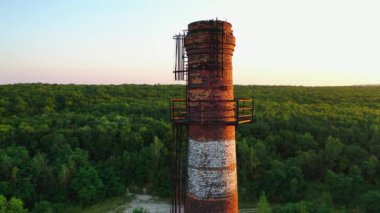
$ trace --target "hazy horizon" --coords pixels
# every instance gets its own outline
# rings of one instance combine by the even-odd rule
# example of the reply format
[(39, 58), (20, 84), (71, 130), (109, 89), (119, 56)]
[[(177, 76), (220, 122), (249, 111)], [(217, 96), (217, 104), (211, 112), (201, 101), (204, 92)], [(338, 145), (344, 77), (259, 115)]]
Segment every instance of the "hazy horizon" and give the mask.
[[(7, 83), (1, 84), (0, 82), (0, 86), (15, 85), (23, 84), (25, 85), (29, 84), (56, 85), (66, 85), (87, 86), (112, 86), (133, 85), (147, 85), (151, 86), (160, 85), (170, 85), (168, 86), (175, 85), (182, 85), (184, 86), (186, 84), (176, 83), (178, 82), (172, 83), (122, 83), (118, 84), (108, 83), (110, 84), (104, 83), (98, 83), (100, 84), (92, 83), (54, 83), (34, 82), (26, 82), (22, 83)], [(263, 86), (274, 87), (372, 87), (372, 86), (376, 87), (380, 86), (380, 84), (366, 84), (344, 85), (316, 85), (312, 86), (308, 85), (297, 85), (275, 84), (238, 84), (234, 83), (234, 86), (260, 86), (265, 87)]]
[(307, 2), (299, 0), (281, 1), (236, 1), (218, 0), (205, 2), (200, 0), (183, 2), (175, 1), (120, 1), (83, 0), (53, 1), (41, 0), (31, 1), (23, 0), (17, 1), (5, 0), (0, 2), (0, 81), (0, 85), (19, 83), (80, 84), (180, 84), (174, 80), (172, 71), (174, 63), (174, 43), (172, 36), (186, 28), (189, 23), (200, 20), (216, 19), (227, 20), (232, 24), (236, 41), (236, 48), (233, 58), (234, 83), (239, 85), (350, 86), (380, 84), (380, 29), (376, 27), (380, 16), (378, 12), (380, 2), (369, 0), (327, 1)]

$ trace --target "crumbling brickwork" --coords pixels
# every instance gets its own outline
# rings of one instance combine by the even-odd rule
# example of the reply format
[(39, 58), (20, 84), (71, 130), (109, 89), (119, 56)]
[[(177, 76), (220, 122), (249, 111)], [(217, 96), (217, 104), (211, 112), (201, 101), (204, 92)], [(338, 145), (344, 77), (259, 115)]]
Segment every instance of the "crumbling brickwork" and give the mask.
[[(185, 38), (185, 46), (188, 58), (188, 81), (187, 96), (189, 125), (188, 129), (189, 145), (188, 150), (187, 189), (185, 205), (185, 212), (189, 213), (204, 212), (229, 213), (238, 213), (238, 207), (235, 136), (235, 126), (226, 124), (235, 119), (234, 103), (226, 100), (233, 100), (232, 57), (235, 45), (235, 39), (229, 22), (216, 20), (192, 22), (188, 27), (188, 32)], [(192, 119), (196, 119), (197, 123), (191, 124)]]

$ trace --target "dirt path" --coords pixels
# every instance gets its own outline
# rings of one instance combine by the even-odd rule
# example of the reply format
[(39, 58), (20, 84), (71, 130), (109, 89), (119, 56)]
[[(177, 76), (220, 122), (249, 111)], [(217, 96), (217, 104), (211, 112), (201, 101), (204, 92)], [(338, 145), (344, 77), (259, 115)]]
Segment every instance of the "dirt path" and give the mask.
[[(170, 203), (166, 201), (164, 201), (160, 199), (155, 198), (150, 195), (134, 194), (134, 199), (130, 202), (126, 204), (122, 207), (123, 211), (121, 212), (126, 213), (132, 213), (133, 209), (137, 208), (142, 207), (150, 213), (169, 213), (170, 211)], [(249, 208), (245, 209), (239, 209), (239, 213), (254, 213), (256, 209), (252, 208)]]
[(166, 213), (170, 212), (170, 203), (157, 199), (149, 195), (134, 194), (134, 198), (131, 202), (126, 204), (125, 207), (124, 213), (132, 213), (133, 209), (137, 208), (142, 207), (150, 213)]

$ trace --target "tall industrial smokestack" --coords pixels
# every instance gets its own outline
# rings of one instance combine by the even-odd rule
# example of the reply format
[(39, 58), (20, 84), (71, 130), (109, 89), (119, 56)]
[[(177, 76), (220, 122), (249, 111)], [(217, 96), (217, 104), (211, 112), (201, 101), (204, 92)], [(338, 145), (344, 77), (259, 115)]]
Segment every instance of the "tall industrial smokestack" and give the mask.
[[(234, 99), (232, 69), (232, 57), (235, 45), (235, 39), (229, 22), (216, 20), (200, 21), (189, 24), (187, 34), (175, 36), (177, 40), (177, 54), (182, 55), (177, 62), (175, 71), (176, 79), (187, 80), (186, 95), (183, 105), (179, 104), (180, 99), (173, 99), (171, 107), (171, 117), (174, 125), (185, 124), (187, 128), (188, 143), (186, 167), (187, 171), (186, 186), (185, 211), (190, 213), (199, 212), (238, 213), (238, 205), (237, 174), (235, 134), (235, 125), (251, 122), (253, 114), (253, 104), (252, 99)], [(179, 63), (181, 69), (176, 68)], [(181, 112), (181, 107), (186, 108)], [(183, 42), (178, 42), (181, 38)]]
[[(187, 96), (189, 109), (194, 109), (189, 111), (189, 121), (202, 119), (202, 123), (189, 124), (188, 135), (189, 140), (188, 149), (188, 177), (185, 212), (227, 212), (231, 213), (238, 212), (238, 203), (235, 142), (235, 125), (211, 125), (229, 121), (233, 122), (235, 118), (233, 106), (233, 102), (227, 100), (234, 100), (232, 74), (232, 56), (235, 45), (235, 38), (232, 32), (230, 23), (219, 21), (200, 21), (189, 24), (188, 29), (188, 33), (185, 39), (185, 46), (187, 53), (189, 70)], [(198, 108), (203, 109), (207, 109), (207, 113), (202, 113), (197, 110)]]

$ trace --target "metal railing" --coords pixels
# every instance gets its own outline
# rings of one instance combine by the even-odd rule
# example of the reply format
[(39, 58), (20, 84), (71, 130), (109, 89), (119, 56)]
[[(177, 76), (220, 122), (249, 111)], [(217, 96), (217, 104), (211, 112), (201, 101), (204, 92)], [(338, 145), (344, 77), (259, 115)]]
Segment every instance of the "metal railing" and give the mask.
[(245, 123), (252, 123), (254, 115), (254, 103), (253, 99), (243, 98), (238, 98), (233, 100), (214, 100), (210, 101), (206, 100), (194, 101), (187, 101), (184, 99), (171, 99), (170, 106), (170, 119), (173, 124), (182, 125), (194, 124), (209, 125), (237, 125)]
[(173, 40), (174, 38), (176, 43), (175, 58), (175, 63), (174, 70), (173, 72), (175, 76), (175, 80), (187, 80), (188, 66), (186, 51), (184, 44), (184, 40), (186, 36), (186, 32), (181, 33), (183, 34), (178, 34), (173, 37)]

